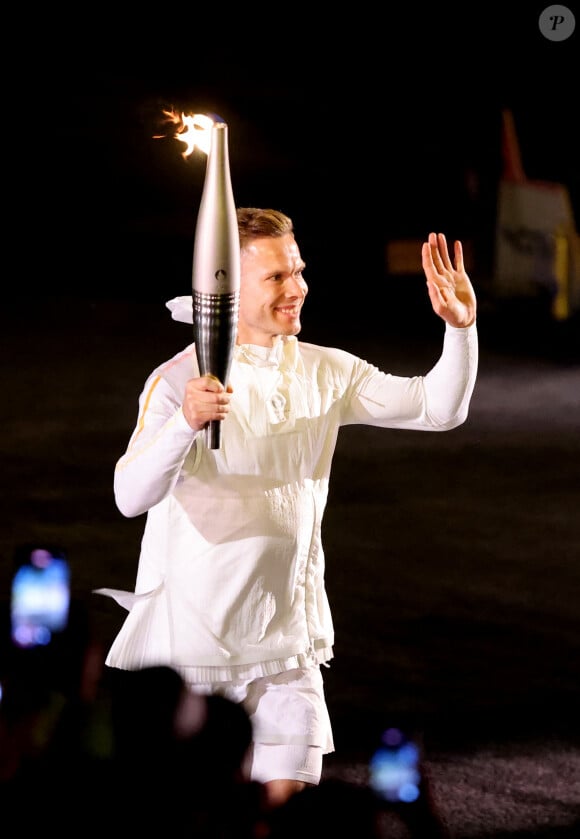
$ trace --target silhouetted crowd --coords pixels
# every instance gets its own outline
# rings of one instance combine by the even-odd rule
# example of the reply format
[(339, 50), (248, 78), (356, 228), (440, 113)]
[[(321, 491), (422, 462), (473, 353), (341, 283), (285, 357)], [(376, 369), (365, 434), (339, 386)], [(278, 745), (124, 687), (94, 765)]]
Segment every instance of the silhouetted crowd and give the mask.
[(85, 607), (73, 602), (67, 630), (46, 646), (18, 650), (10, 641), (8, 609), (4, 608), (1, 657), (0, 748), (0, 805), (4, 820), (25, 835), (38, 827), (61, 836), (97, 831), (126, 836), (128, 832), (160, 830), (202, 839), (310, 839), (337, 834), (363, 839), (445, 835), (439, 823), (417, 827), (381, 802), (369, 787), (324, 777), (318, 786), (306, 788), (278, 807), (268, 806), (261, 784), (250, 780), (247, 769), (252, 742), (252, 723), (241, 705), (220, 696), (195, 694), (173, 669), (160, 665), (129, 672), (106, 668), (100, 645), (93, 640)]

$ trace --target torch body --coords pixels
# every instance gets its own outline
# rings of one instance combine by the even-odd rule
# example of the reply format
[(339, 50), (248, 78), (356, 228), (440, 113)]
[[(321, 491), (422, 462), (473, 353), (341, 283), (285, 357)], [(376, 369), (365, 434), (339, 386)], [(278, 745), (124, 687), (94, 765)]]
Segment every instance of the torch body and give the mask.
[[(228, 130), (226, 123), (214, 123), (204, 183), (195, 232), (192, 280), (193, 302), (193, 327), (195, 348), (200, 374), (215, 376), (226, 388), (237, 334), (240, 280), (240, 251), (238, 226), (229, 165)], [(221, 442), (221, 421), (211, 421), (206, 431), (208, 448), (219, 449)]]

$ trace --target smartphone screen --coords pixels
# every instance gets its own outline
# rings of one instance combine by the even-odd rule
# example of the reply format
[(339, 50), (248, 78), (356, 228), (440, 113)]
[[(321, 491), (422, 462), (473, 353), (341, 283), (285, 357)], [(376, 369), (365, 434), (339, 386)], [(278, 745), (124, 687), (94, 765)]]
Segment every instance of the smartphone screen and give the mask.
[(70, 570), (68, 561), (63, 552), (57, 549), (39, 545), (21, 549), (17, 557), (16, 567), (12, 580), (10, 613), (11, 621), (11, 638), (14, 645), (20, 648), (30, 648), (46, 646), (50, 644), (55, 634), (62, 633), (67, 627), (70, 604)]
[(379, 745), (371, 756), (369, 764), (369, 784), (381, 800), (392, 804), (413, 804), (418, 802), (421, 796), (422, 787), (421, 766), (421, 747), (418, 741), (398, 727), (385, 728), (382, 733)]

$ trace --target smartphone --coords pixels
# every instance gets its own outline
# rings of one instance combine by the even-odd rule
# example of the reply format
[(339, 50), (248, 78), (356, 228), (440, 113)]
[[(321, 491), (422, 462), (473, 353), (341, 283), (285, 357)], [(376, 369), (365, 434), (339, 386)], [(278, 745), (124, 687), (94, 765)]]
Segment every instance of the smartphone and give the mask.
[(379, 743), (369, 759), (369, 784), (381, 801), (394, 805), (419, 804), (423, 791), (422, 762), (422, 745), (419, 738), (400, 728), (394, 726), (383, 729)]
[(12, 577), (10, 607), (10, 629), (11, 641), (15, 647), (25, 649), (49, 646), (55, 637), (63, 633), (68, 626), (71, 593), (69, 563), (64, 551), (59, 548), (42, 544), (20, 545), (15, 552), (15, 569)]

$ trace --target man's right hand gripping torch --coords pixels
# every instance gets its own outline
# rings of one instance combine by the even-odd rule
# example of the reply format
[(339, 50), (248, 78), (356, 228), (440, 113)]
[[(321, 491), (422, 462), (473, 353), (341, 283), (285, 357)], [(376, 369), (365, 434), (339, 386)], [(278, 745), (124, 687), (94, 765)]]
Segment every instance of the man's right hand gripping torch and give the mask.
[[(219, 121), (213, 123), (205, 177), (195, 234), (192, 280), (193, 302), (193, 325), (195, 349), (201, 375), (214, 376), (226, 388), (236, 340), (239, 305), (240, 273), (240, 251), (238, 227), (229, 166), (228, 127), (226, 123)], [(211, 421), (206, 431), (207, 446), (211, 449), (219, 449), (221, 444), (221, 421)]]

